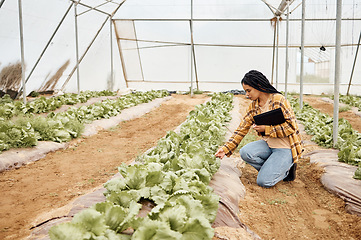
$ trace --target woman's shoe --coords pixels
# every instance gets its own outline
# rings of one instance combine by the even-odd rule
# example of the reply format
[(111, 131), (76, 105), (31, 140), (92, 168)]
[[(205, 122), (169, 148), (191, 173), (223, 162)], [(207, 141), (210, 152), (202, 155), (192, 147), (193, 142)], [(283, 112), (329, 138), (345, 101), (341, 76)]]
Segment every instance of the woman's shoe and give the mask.
[(288, 174), (283, 180), (284, 181), (294, 181), (296, 177), (296, 173), (297, 163), (294, 163), (291, 167)]

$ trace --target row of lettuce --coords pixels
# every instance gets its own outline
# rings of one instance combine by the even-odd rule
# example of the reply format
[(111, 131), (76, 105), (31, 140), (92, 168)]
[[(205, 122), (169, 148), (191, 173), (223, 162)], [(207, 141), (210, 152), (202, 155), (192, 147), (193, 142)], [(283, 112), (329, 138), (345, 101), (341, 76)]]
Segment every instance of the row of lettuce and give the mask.
[[(188, 115), (187, 119), (182, 125), (179, 133), (170, 130), (164, 138), (160, 139), (154, 148), (137, 157), (135, 163), (131, 165), (120, 165), (119, 170), (121, 177), (113, 179), (104, 184), (106, 200), (76, 214), (70, 222), (60, 224), (50, 228), (49, 235), (52, 240), (69, 239), (92, 239), (96, 240), (139, 239), (143, 240), (154, 239), (180, 239), (185, 240), (212, 239), (215, 231), (211, 226), (215, 219), (218, 207), (219, 197), (209, 185), (210, 180), (220, 165), (220, 160), (213, 155), (224, 139), (225, 131), (224, 124), (231, 119), (229, 112), (232, 107), (233, 95), (229, 94), (218, 93), (213, 95), (211, 100), (198, 106)], [(153, 205), (147, 212), (141, 211), (144, 201)]]
[[(43, 106), (50, 103), (51, 106), (60, 106), (64, 104), (74, 104), (80, 102), (85, 102), (92, 97), (104, 96), (104, 93), (92, 93), (88, 92), (70, 97), (66, 94), (61, 97), (55, 97), (48, 100), (43, 100), (46, 98), (41, 98), (25, 105), (19, 101), (8, 101), (5, 97), (0, 104), (0, 109), (5, 110), (2, 112), (11, 112), (0, 117), (0, 152), (14, 148), (29, 147), (36, 146), (39, 141), (44, 141), (65, 142), (75, 138), (79, 137), (84, 129), (84, 125), (98, 119), (107, 118), (118, 115), (123, 109), (131, 107), (141, 103), (145, 103), (158, 98), (164, 97), (169, 95), (168, 91), (164, 90), (158, 91), (152, 91), (131, 93), (114, 99), (109, 99), (86, 106), (79, 107), (71, 106), (67, 111), (56, 113), (49, 109), (56, 109), (47, 107), (42, 108), (33, 104), (36, 102)], [(46, 117), (34, 113), (49, 112)], [(38, 109), (38, 111), (33, 110)]]
[[(299, 100), (298, 98), (292, 98), (290, 101), (293, 108), (295, 110), (297, 119), (301, 121), (305, 128), (306, 133), (313, 136), (311, 140), (321, 146), (328, 148), (333, 148), (333, 118), (313, 108), (308, 104), (304, 102), (302, 109), (300, 109)], [(337, 143), (335, 147), (339, 149), (338, 156), (339, 161), (352, 165), (358, 166), (357, 170), (355, 171), (354, 178), (361, 180), (361, 134), (353, 129), (350, 123), (346, 119), (342, 118), (339, 121), (338, 136)]]
[[(350, 95), (340, 95), (339, 100), (341, 102), (348, 105), (349, 106), (353, 107), (357, 107), (359, 112), (360, 110), (361, 112), (361, 98), (360, 96)], [(333, 99), (333, 96), (332, 97)]]
[(60, 95), (54, 96), (47, 98), (43, 96), (39, 97), (27, 102), (24, 105), (23, 101), (15, 101), (7, 94), (0, 98), (0, 118), (5, 119), (10, 119), (15, 116), (33, 114), (47, 113), (55, 110), (59, 108), (64, 105), (74, 105), (78, 103), (85, 103), (91, 98), (106, 96), (115, 96), (116, 92), (112, 91), (104, 90), (102, 91), (83, 91), (78, 94), (74, 93), (65, 93)]

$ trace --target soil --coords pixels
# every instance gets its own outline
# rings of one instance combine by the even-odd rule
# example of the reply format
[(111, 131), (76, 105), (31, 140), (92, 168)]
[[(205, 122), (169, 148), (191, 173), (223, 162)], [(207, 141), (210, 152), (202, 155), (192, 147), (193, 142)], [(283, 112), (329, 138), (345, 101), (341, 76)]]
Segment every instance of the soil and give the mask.
[[(63, 206), (105, 182), (117, 172), (117, 168), (122, 162), (129, 163), (137, 156), (155, 145), (159, 139), (165, 135), (167, 131), (174, 129), (184, 121), (189, 112), (194, 106), (204, 102), (208, 96), (202, 95), (196, 95), (192, 98), (184, 95), (174, 95), (172, 99), (164, 103), (158, 108), (139, 118), (121, 123), (110, 131), (102, 131), (93, 136), (72, 141), (69, 148), (48, 154), (45, 158), (17, 169), (7, 171), (0, 174), (0, 180), (2, 192), (0, 199), (0, 239), (22, 239), (30, 234), (33, 221), (40, 215)], [(280, 182), (274, 188), (266, 189), (256, 185), (256, 171), (248, 165), (243, 164), (239, 167), (242, 171), (241, 179), (246, 188), (246, 197), (240, 201), (240, 220), (263, 239), (361, 239), (361, 218), (347, 213), (344, 209), (344, 202), (339, 198), (325, 190), (319, 180), (323, 170), (309, 163), (309, 159), (304, 158), (299, 161), (296, 180), (292, 182)], [(237, 230), (227, 229), (220, 232), (217, 239), (241, 239), (241, 234)], [(306, 153), (318, 148), (310, 143), (306, 148)], [(247, 101), (243, 96), (239, 97), (246, 107)], [(319, 106), (326, 108), (327, 103), (322, 101)], [(361, 118), (355, 120), (361, 127)], [(311, 99), (313, 104), (317, 103), (316, 99)], [(310, 139), (310, 136), (304, 135), (304, 139)]]

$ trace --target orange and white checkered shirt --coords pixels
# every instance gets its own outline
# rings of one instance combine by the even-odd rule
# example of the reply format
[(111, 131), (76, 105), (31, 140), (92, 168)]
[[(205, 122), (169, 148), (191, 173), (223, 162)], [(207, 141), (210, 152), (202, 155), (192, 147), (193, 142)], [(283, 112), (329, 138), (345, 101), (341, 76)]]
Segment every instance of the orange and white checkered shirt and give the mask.
[[(281, 108), (286, 121), (281, 124), (272, 126), (267, 124), (265, 131), (265, 135), (271, 138), (279, 138), (288, 137), (289, 139), (292, 153), (293, 161), (297, 162), (301, 155), (303, 151), (303, 147), (301, 138), (295, 115), (288, 100), (281, 94), (276, 93), (272, 95), (270, 101), (270, 110)], [(244, 137), (248, 132), (252, 125), (255, 123), (253, 117), (261, 112), (258, 99), (250, 104), (244, 117), (240, 124), (228, 141), (222, 147), (227, 156), (231, 156)], [(261, 135), (260, 133), (257, 134)]]

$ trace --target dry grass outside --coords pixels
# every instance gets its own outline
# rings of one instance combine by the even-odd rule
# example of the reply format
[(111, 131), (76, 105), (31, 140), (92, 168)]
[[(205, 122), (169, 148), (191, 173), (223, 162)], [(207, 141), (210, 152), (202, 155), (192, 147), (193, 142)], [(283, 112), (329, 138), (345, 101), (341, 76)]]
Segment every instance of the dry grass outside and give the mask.
[(38, 92), (44, 92), (48, 90), (54, 90), (59, 80), (62, 76), (69, 65), (70, 64), (70, 60), (67, 60), (56, 72), (53, 76), (48, 79), (50, 80), (48, 80), (39, 88)]
[(9, 89), (16, 91), (20, 88), (21, 84), (22, 76), (22, 67), (20, 62), (15, 62), (17, 63), (12, 63), (2, 68), (0, 72), (0, 89), (2, 89), (5, 91)]

